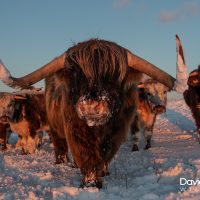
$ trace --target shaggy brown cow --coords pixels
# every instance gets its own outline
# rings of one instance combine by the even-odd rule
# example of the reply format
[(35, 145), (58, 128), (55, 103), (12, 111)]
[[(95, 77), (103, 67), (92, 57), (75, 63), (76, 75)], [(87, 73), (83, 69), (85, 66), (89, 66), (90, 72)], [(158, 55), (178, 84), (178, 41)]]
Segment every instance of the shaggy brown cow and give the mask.
[(139, 146), (140, 138), (142, 134), (144, 135), (145, 143), (145, 149), (147, 149), (151, 147), (151, 140), (153, 132), (154, 125), (156, 118), (157, 114), (160, 114), (166, 111), (167, 95), (168, 88), (162, 84), (154, 80), (150, 79), (139, 85), (138, 84), (139, 94), (139, 101), (138, 105), (137, 112), (135, 119), (131, 125), (131, 133), (133, 136), (133, 144), (132, 151), (137, 151), (139, 150)]
[[(188, 89), (184, 91), (183, 95), (186, 103), (190, 109), (196, 124), (197, 129), (198, 133), (198, 139), (200, 144), (200, 66), (198, 66), (197, 69), (193, 70), (189, 75), (187, 83), (188, 87)], [(177, 65), (183, 67), (181, 66), (186, 66), (183, 48), (182, 44), (178, 36), (176, 36), (177, 46)]]
[(188, 89), (183, 93), (186, 104), (187, 104), (191, 111), (197, 127), (199, 143), (200, 143), (200, 66), (198, 66), (198, 68), (190, 73), (189, 75), (188, 84)]
[(0, 93), (0, 120), (6, 120), (10, 125), (12, 131), (18, 134), (18, 141), (15, 147), (22, 147), (23, 153), (34, 153), (37, 147), (41, 144), (42, 132), (43, 126), (47, 125), (46, 111), (45, 104), (44, 91), (43, 93), (33, 94), (23, 94), (19, 95), (11, 93)]
[(9, 123), (1, 123), (0, 121), (0, 144), (1, 148), (0, 149), (3, 151), (7, 149), (7, 141), (11, 132)]
[(134, 119), (138, 100), (138, 94), (136, 85), (139, 83), (143, 73), (144, 73), (164, 84), (171, 90), (173, 88), (175, 79), (150, 63), (132, 53), (126, 49), (112, 42), (96, 39), (91, 40), (79, 43), (69, 49), (63, 54), (41, 68), (26, 76), (19, 78), (13, 78), (3, 64), (1, 64), (1, 80), (11, 87), (17, 87), (26, 88), (42, 79), (46, 78), (46, 102), (47, 114), (53, 138), (55, 150), (56, 162), (59, 163), (64, 162), (69, 147), (73, 157), (83, 176), (83, 186), (93, 186), (102, 187), (102, 181), (101, 176), (107, 174), (107, 166), (127, 136), (130, 126)]

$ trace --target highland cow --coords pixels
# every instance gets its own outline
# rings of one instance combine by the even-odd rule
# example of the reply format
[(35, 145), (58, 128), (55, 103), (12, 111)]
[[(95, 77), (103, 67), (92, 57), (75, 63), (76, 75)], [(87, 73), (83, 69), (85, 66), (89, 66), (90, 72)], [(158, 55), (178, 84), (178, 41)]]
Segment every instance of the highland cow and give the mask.
[(2, 75), (0, 77), (4, 83), (12, 87), (26, 88), (42, 79), (46, 79), (46, 103), (47, 115), (53, 140), (56, 160), (56, 163), (62, 163), (67, 159), (68, 146), (75, 162), (80, 169), (83, 176), (82, 183), (83, 186), (91, 186), (102, 187), (102, 179), (101, 177), (108, 174), (107, 168), (109, 163), (118, 150), (120, 146), (125, 140), (129, 131), (131, 123), (134, 121), (138, 100), (138, 96), (137, 85), (140, 81), (143, 73), (162, 83), (172, 90), (174, 85), (175, 79), (169, 75), (145, 60), (133, 54), (126, 49), (112, 42), (96, 39), (91, 40), (79, 43), (70, 48), (63, 54), (41, 68), (24, 77), (18, 78), (13, 78), (2, 63), (1, 66)]
[(42, 131), (47, 124), (45, 101), (44, 93), (32, 94), (19, 94), (1, 92), (0, 95), (0, 121), (2, 120), (7, 123), (9, 123), (10, 127), (12, 131), (18, 134), (18, 141), (15, 147), (22, 147), (22, 152), (27, 154), (28, 153), (34, 153), (38, 146), (40, 146), (42, 137)]
[(168, 88), (162, 84), (154, 80), (150, 79), (143, 83), (138, 85), (139, 95), (139, 101), (138, 106), (136, 112), (136, 116), (132, 124), (131, 125), (131, 133), (133, 136), (133, 144), (132, 151), (138, 151), (139, 149), (139, 145), (141, 136), (144, 136), (145, 145), (145, 149), (149, 149), (151, 146), (151, 139), (153, 134), (153, 130), (156, 119), (157, 114), (160, 114), (166, 111), (167, 96)]
[[(190, 73), (188, 78), (186, 77), (184, 78), (187, 78), (187, 89), (184, 91), (183, 96), (186, 103), (190, 109), (196, 124), (197, 129), (198, 133), (198, 139), (200, 144), (200, 66), (198, 66), (197, 69), (194, 70)], [(177, 48), (177, 65), (181, 68), (186, 65), (184, 53), (183, 46), (178, 36), (176, 36)]]
[(200, 66), (198, 66), (198, 68), (190, 73), (189, 75), (188, 82), (188, 88), (183, 94), (186, 104), (187, 104), (191, 111), (196, 124), (197, 129), (198, 133), (198, 139), (200, 144)]

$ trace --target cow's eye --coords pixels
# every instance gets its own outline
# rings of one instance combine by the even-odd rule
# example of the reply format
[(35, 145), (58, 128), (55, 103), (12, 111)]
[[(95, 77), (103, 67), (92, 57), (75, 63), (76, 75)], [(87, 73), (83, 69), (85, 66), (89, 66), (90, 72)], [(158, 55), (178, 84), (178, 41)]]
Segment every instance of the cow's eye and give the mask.
[(168, 91), (164, 91), (164, 94), (168, 93), (166, 92)]
[(149, 92), (146, 93), (148, 94), (146, 95), (151, 96), (151, 93)]
[(193, 80), (194, 83), (197, 83), (198, 81), (197, 77), (196, 79), (195, 77)]

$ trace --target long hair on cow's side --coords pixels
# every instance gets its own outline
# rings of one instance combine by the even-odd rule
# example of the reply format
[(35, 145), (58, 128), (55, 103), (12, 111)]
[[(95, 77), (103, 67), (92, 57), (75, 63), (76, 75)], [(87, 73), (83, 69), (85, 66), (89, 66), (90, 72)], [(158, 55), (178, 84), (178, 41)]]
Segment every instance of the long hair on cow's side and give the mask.
[(75, 66), (80, 67), (82, 71), (88, 80), (90, 80), (91, 84), (92, 84), (98, 80), (104, 78), (108, 78), (110, 77), (105, 77), (108, 75), (117, 81), (121, 82), (124, 78), (126, 73), (127, 67), (127, 57), (126, 55), (127, 53), (125, 49), (114, 43), (103, 40), (95, 39), (90, 39), (90, 40), (83, 42), (79, 43), (76, 45), (68, 49), (67, 54), (67, 63), (68, 61), (73, 68), (74, 64)]

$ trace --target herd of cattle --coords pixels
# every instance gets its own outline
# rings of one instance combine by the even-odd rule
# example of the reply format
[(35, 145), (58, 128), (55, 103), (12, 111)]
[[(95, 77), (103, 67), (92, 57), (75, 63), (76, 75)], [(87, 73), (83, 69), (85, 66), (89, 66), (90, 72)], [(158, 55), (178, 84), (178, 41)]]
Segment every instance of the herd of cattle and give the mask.
[[(13, 93), (3, 92), (0, 93), (0, 141), (2, 150), (6, 150), (7, 139), (10, 133), (14, 132), (18, 134), (18, 141), (15, 147), (21, 147), (23, 153), (34, 153), (38, 147), (42, 144), (42, 137), (43, 131), (47, 131), (49, 134), (54, 146), (56, 164), (62, 163), (68, 160), (68, 151), (69, 149), (75, 163), (83, 175), (82, 186), (94, 186), (100, 188), (102, 187), (102, 176), (108, 175), (108, 165), (118, 150), (120, 146), (125, 140), (130, 130), (133, 137), (133, 144), (132, 151), (138, 151), (141, 136), (144, 136), (145, 145), (145, 149), (150, 148), (154, 125), (157, 115), (166, 111), (167, 93), (175, 88), (174, 85), (181, 81), (172, 77), (168, 74), (147, 61), (133, 54), (128, 50), (120, 46), (115, 43), (103, 40), (93, 39), (88, 41), (79, 43), (69, 49), (63, 54), (44, 66), (28, 75), (20, 78), (16, 78), (12, 76), (3, 63), (0, 63), (0, 79), (6, 84), (14, 88), (21, 88), (22, 90)], [(200, 86), (200, 73), (199, 68), (190, 74), (188, 81), (188, 88), (184, 93), (185, 100), (191, 109), (200, 133), (200, 122), (199, 118), (200, 114)], [(45, 91), (33, 90), (31, 85), (45, 78)], [(177, 52), (185, 65), (182, 47), (179, 40), (180, 45)], [(148, 75), (148, 79), (142, 80), (143, 74)]]

